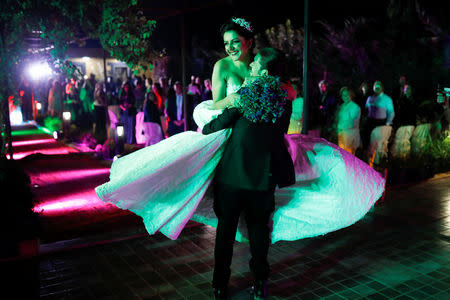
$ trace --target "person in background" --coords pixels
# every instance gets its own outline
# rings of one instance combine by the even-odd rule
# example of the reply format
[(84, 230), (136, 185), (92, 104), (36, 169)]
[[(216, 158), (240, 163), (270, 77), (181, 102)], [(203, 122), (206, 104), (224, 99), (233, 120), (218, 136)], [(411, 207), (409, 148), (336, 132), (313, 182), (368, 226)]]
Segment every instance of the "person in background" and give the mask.
[(136, 103), (135, 106), (137, 111), (136, 118), (136, 143), (141, 144), (145, 143), (145, 137), (142, 132), (143, 132), (144, 127), (144, 117), (143, 104), (145, 100), (145, 96), (146, 92), (143, 80), (139, 80), (136, 82), (136, 86), (133, 92), (134, 92), (135, 99)]
[(418, 106), (415, 100), (413, 95), (413, 91), (411, 85), (405, 83), (404, 90), (401, 97), (398, 100), (395, 110), (396, 110), (396, 115), (394, 124), (396, 128), (395, 132), (395, 136), (391, 146), (390, 150), (392, 157), (405, 159), (410, 156), (411, 144), (411, 140), (417, 121), (416, 119), (418, 114)]
[(120, 120), (124, 125), (125, 136), (125, 140), (127, 144), (133, 144), (136, 142), (135, 133), (136, 119), (136, 115), (135, 100), (131, 85), (129, 83), (125, 83), (122, 88), (119, 99), (120, 110), (121, 108)]
[(181, 82), (178, 81), (174, 83), (174, 87), (173, 92), (169, 93), (166, 110), (166, 114), (169, 119), (168, 124), (168, 134), (171, 136), (184, 131), (185, 118), (184, 114), (183, 105), (183, 91), (182, 87)]
[(407, 85), (406, 75), (400, 75), (399, 78), (398, 82), (395, 86), (393, 92), (393, 97), (394, 101), (398, 102), (400, 98), (404, 96), (404, 93), (405, 85)]
[(292, 105), (292, 113), (290, 117), (290, 122), (288, 132), (288, 134), (300, 134), (302, 130), (303, 114), (303, 102), (304, 102), (301, 91), (299, 82), (291, 82), (291, 85), (296, 94), (296, 98), (293, 100)]
[(23, 121), (30, 121), (34, 120), (34, 112), (35, 108), (33, 90), (29, 82), (24, 78), (22, 84), (19, 89), (19, 96), (21, 104), (22, 113)]
[(363, 147), (367, 147), (369, 143), (372, 130), (376, 127), (385, 125), (392, 126), (395, 115), (393, 103), (392, 99), (384, 93), (384, 86), (380, 80), (374, 82), (373, 89), (374, 94), (368, 97), (366, 102), (365, 107), (367, 111), (367, 117), (364, 132), (362, 137), (363, 141)]
[(98, 143), (103, 144), (107, 137), (107, 99), (106, 94), (103, 88), (103, 83), (96, 83), (94, 93), (94, 117), (93, 132), (94, 136), (97, 140)]
[(212, 87), (211, 80), (209, 79), (205, 79), (204, 82), (204, 88), (202, 94), (201, 101), (210, 100), (212, 99)]
[(63, 101), (63, 92), (62, 87), (59, 81), (55, 79), (53, 83), (52, 87), (49, 92), (48, 103), (48, 112), (50, 116), (55, 117), (61, 117), (62, 115)]
[(134, 95), (136, 103), (135, 106), (137, 110), (137, 112), (142, 112), (143, 110), (143, 104), (145, 99), (145, 95), (146, 91), (142, 80), (139, 80), (136, 82), (136, 86), (133, 92), (134, 92)]
[(151, 92), (146, 93), (146, 98), (143, 105), (144, 111), (144, 118), (143, 129), (144, 133), (145, 145), (146, 146), (152, 145), (157, 143), (163, 139), (163, 134), (161, 124), (161, 117), (163, 114), (161, 110), (159, 110), (157, 105), (158, 101), (153, 91), (149, 91)]
[(358, 93), (354, 99), (355, 103), (359, 105), (362, 111), (364, 110), (367, 99), (370, 96), (371, 90), (368, 82), (364, 81), (360, 84), (358, 91)]
[(330, 90), (329, 83), (327, 80), (321, 80), (318, 85), (320, 94), (318, 99), (312, 104), (312, 112), (311, 119), (313, 125), (312, 128), (315, 128), (320, 131), (320, 137), (328, 139), (332, 136), (332, 127), (336, 110), (337, 102), (334, 95)]
[(360, 107), (353, 101), (355, 94), (352, 90), (347, 87), (341, 87), (339, 94), (343, 102), (338, 108), (336, 116), (336, 127), (338, 139), (338, 146), (352, 154), (355, 155), (356, 149), (360, 147), (361, 142), (360, 137), (359, 125), (361, 113)]

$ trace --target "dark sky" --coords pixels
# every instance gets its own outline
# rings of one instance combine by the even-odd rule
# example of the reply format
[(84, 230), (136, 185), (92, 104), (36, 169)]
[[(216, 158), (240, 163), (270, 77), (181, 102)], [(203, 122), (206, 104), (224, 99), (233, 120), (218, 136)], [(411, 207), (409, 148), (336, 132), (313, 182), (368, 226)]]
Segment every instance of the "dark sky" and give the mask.
[[(188, 42), (194, 37), (220, 47), (222, 43), (219, 33), (220, 25), (231, 16), (243, 16), (248, 17), (252, 20), (257, 31), (264, 30), (280, 23), (284, 23), (289, 17), (295, 28), (303, 27), (304, 9), (304, 1), (292, 0), (248, 0), (244, 1), (232, 0), (167, 0), (159, 3), (150, 3), (146, 8), (146, 14), (158, 18), (158, 26), (153, 35), (154, 44), (160, 47), (179, 48), (180, 24), (181, 18), (177, 10), (183, 9), (183, 4), (187, 9), (185, 16), (185, 29)], [(310, 0), (310, 23), (312, 28), (315, 20), (323, 20), (338, 25), (342, 25), (344, 20), (349, 17), (358, 17), (363, 16), (371, 18), (384, 15), (386, 11), (387, 0), (371, 1), (332, 1), (328, 0), (316, 1)]]

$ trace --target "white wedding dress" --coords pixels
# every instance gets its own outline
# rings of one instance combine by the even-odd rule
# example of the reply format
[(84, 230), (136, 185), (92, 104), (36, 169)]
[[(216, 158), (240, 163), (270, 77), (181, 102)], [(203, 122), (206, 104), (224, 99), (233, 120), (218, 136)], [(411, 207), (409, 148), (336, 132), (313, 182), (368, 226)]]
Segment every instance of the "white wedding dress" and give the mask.
[[(191, 131), (180, 133), (153, 145), (134, 152), (116, 160), (111, 167), (109, 181), (95, 189), (97, 194), (103, 201), (112, 203), (123, 209), (127, 209), (142, 217), (148, 234), (153, 234), (158, 231), (172, 239), (176, 239), (188, 221), (192, 220), (216, 227), (217, 220), (212, 208), (213, 199), (211, 190), (214, 171), (221, 158), (227, 140), (231, 133), (231, 129), (226, 129), (207, 135)], [(276, 190), (275, 195), (276, 206), (272, 220), (272, 243), (282, 240), (294, 240), (321, 235), (352, 225), (363, 217), (382, 195), (385, 185), (384, 178), (362, 161), (335, 145), (323, 139), (298, 134), (284, 135), (293, 160), (296, 173), (296, 185)], [(212, 109), (212, 101), (204, 101), (195, 108), (194, 119), (200, 128), (222, 112)], [(236, 237), (237, 241), (246, 241), (247, 234), (245, 225), (240, 223)], [(235, 92), (240, 86), (228, 86), (227, 93)]]

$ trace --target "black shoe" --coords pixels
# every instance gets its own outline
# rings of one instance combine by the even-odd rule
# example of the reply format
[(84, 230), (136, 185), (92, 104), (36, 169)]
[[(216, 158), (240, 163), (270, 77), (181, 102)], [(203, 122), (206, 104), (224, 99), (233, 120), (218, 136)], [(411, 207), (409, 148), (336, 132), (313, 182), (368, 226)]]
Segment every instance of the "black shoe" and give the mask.
[(251, 293), (253, 294), (253, 299), (256, 300), (262, 300), (266, 299), (266, 280), (255, 280), (254, 284), (253, 284)]
[(214, 299), (217, 300), (223, 300), (227, 299), (227, 296), (228, 292), (226, 287), (224, 288), (213, 288)]

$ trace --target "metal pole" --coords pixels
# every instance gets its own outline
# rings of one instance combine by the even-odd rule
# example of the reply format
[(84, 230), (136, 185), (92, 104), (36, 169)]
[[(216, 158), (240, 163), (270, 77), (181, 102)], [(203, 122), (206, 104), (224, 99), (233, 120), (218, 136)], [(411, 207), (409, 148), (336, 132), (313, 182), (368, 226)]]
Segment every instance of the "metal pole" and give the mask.
[(185, 131), (189, 130), (188, 121), (188, 119), (187, 100), (188, 102), (186, 90), (187, 92), (186, 79), (186, 59), (185, 36), (185, 10), (186, 6), (184, 2), (183, 12), (181, 15), (180, 28), (181, 34), (180, 39), (181, 37), (180, 43), (181, 41), (181, 58), (182, 74), (181, 81), (182, 79), (183, 99), (183, 105), (184, 125), (184, 129)]
[(310, 113), (309, 84), (309, 74), (308, 70), (309, 64), (309, 41), (310, 37), (309, 30), (309, 0), (304, 0), (304, 35), (303, 70), (303, 93), (304, 99), (302, 132), (302, 134), (307, 134), (308, 130)]

